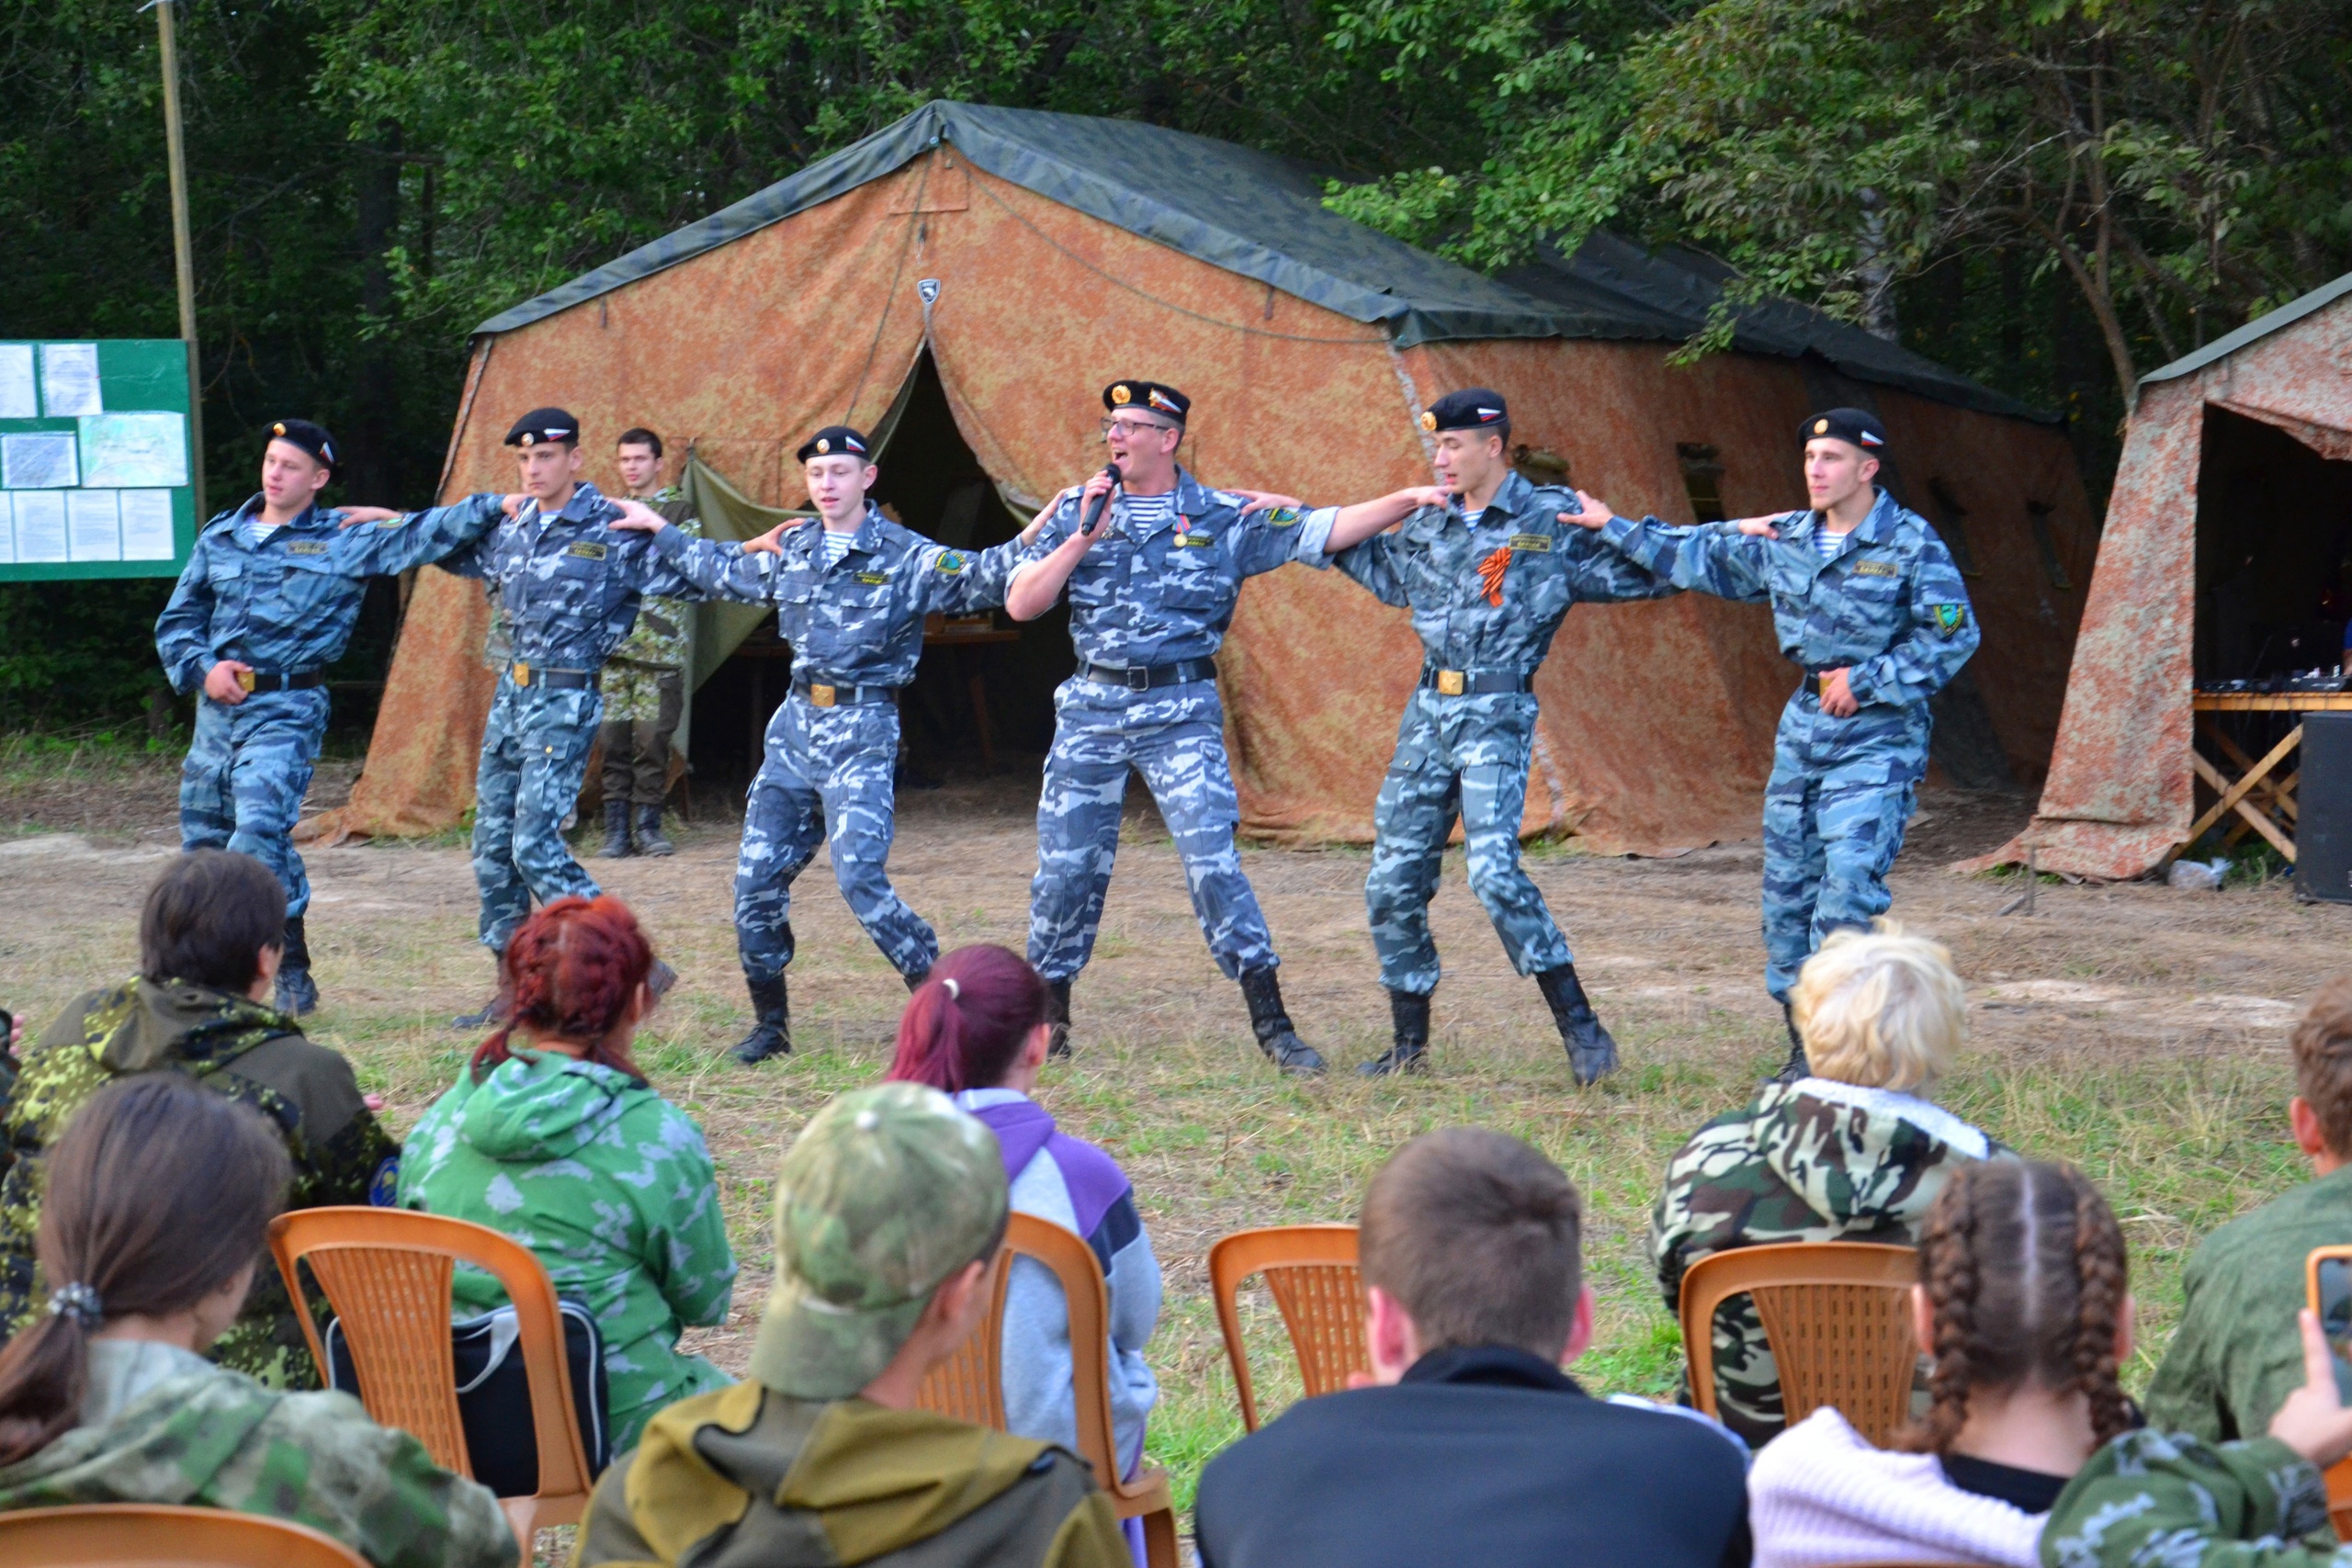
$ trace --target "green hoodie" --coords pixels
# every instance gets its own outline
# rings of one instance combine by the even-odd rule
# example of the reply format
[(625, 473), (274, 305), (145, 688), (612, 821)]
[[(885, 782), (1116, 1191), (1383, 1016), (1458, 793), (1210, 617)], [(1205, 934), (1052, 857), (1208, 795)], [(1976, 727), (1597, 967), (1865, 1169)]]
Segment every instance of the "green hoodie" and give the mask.
[[(675, 1349), (682, 1327), (724, 1323), (737, 1270), (715, 1184), (715, 1168), (696, 1124), (642, 1082), (615, 1069), (557, 1054), (518, 1052), (479, 1081), (468, 1071), (416, 1123), (403, 1150), (398, 1193), (400, 1205), (484, 1224), (516, 1237), (536, 1252), (560, 1295), (586, 1304), (604, 1337), (614, 1451), (634, 1446), (648, 1416), (668, 1403), (727, 1385), (728, 1377), (707, 1362)], [(453, 1286), (458, 1309), (469, 1315), (504, 1304), (504, 1294), (484, 1272), (461, 1269)]]
[(1059, 1447), (959, 1423), (922, 1410), (892, 1410), (862, 1398), (808, 1402), (746, 1382), (670, 1407), (650, 1423), (641, 1448), (619, 1459), (600, 1480), (575, 1548), (571, 1568), (665, 1568), (688, 1561), (699, 1568), (836, 1568), (887, 1563), (891, 1568), (1131, 1568), (1131, 1558), (1110, 1499), (1097, 1489), (1085, 1462)]
[(510, 1568), (518, 1556), (514, 1535), (489, 1491), (434, 1465), (416, 1438), (375, 1425), (354, 1398), (336, 1393), (277, 1393), (178, 1348), (153, 1342), (96, 1340), (90, 1345), (89, 1381), (77, 1427), (0, 1472), (0, 1510), (133, 1502), (214, 1507), (265, 1515), (311, 1526), (357, 1550), (377, 1568)]

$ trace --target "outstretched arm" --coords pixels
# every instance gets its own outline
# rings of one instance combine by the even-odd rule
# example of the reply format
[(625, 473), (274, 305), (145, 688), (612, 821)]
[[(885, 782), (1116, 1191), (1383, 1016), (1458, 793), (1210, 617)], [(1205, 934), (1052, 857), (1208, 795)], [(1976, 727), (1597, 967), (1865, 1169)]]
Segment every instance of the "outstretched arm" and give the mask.
[(1338, 507), (1332, 515), (1329, 536), (1321, 547), (1324, 553), (1334, 555), (1403, 522), (1412, 513), (1423, 507), (1447, 505), (1450, 493), (1439, 486), (1419, 486), (1401, 490), (1371, 501)]
[(1769, 597), (1768, 566), (1772, 539), (1747, 531), (1708, 525), (1690, 526), (1668, 525), (1650, 516), (1638, 522), (1616, 515), (1605, 501), (1578, 491), (1579, 512), (1558, 513), (1558, 520), (1597, 531), (1600, 538), (1617, 551), (1679, 588), (1697, 590), (1736, 601), (1756, 602)]
[(347, 508), (334, 544), (337, 570), (353, 578), (398, 574), (413, 567), (438, 561), (476, 542), (512, 513), (514, 498), (492, 491), (469, 496), (450, 504), (403, 514), (372, 507)]

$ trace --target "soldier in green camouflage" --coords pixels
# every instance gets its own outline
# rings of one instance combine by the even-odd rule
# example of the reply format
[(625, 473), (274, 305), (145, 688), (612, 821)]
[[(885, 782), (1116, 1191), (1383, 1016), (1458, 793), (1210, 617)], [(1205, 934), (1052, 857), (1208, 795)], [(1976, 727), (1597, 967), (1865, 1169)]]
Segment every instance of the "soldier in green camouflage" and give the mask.
[[(1750, 1105), (1708, 1122), (1671, 1159), (1651, 1221), (1650, 1250), (1666, 1304), (1678, 1310), (1684, 1273), (1701, 1258), (1726, 1249), (1773, 1243), (1844, 1241), (1907, 1244), (1956, 1164), (2007, 1153), (1984, 1134), (1917, 1093), (1948, 1067), (1963, 1027), (1962, 987), (1942, 947), (1884, 925), (1882, 929), (1835, 932), (1804, 968), (1792, 1000), (1813, 1074), (1792, 1083), (1769, 1083)], [(1753, 1447), (1770, 1440), (1784, 1426), (1777, 1369), (1751, 1298), (1742, 1294), (1724, 1303), (1713, 1325), (1717, 1415)]]
[[(674, 598), (648, 597), (641, 601), (635, 626), (612, 655), (601, 676), (605, 712), (599, 737), (603, 751), (602, 785), (607, 830), (601, 858), (621, 858), (635, 852), (667, 857), (675, 848), (660, 831), (672, 741), (682, 716), (687, 671), (692, 662), (693, 604)], [(682, 491), (661, 483), (663, 446), (658, 433), (635, 427), (624, 433), (616, 443), (618, 466), (629, 497), (642, 501), (691, 537), (702, 532)]]
[[(298, 1021), (266, 1005), (284, 938), (284, 896), (273, 874), (257, 859), (231, 852), (202, 850), (175, 859), (151, 892), (141, 920), (141, 975), (136, 979), (80, 996), (25, 1052), (0, 1127), (0, 1338), (16, 1334), (38, 1314), (44, 1292), (35, 1269), (44, 1160), (70, 1119), (97, 1090), (128, 1075), (175, 1070), (232, 1100), (254, 1105), (280, 1131), (295, 1169), (288, 1208), (390, 1201), (399, 1153), (363, 1098), (349, 1063), (335, 1051), (307, 1041)], [(320, 1380), (297, 1317), (274, 1269), (258, 1278), (245, 1310), (211, 1352), (216, 1360), (273, 1388), (316, 1388)]]
[(1086, 1462), (1058, 1446), (965, 1425), (918, 1408), (915, 1396), (926, 1371), (962, 1345), (987, 1313), (986, 1267), (1006, 1228), (1010, 1191), (994, 1134), (934, 1089), (893, 1081), (842, 1095), (817, 1114), (785, 1156), (778, 1174), (775, 1213), (775, 1278), (743, 1383), (668, 1406), (599, 1481), (571, 1564), (694, 1565), (697, 1568), (832, 1568), (842, 1562), (887, 1562), (903, 1568), (1125, 1568), (1133, 1561), (1110, 1502), (1095, 1486)]

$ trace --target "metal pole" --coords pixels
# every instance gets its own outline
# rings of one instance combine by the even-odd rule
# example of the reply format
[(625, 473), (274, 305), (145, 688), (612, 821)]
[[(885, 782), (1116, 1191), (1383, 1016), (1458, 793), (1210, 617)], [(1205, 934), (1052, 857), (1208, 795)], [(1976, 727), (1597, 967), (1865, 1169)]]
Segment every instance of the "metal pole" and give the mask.
[(167, 144), (167, 158), (180, 328), (187, 360), (193, 490), (198, 525), (205, 520), (205, 446), (202, 428), (200, 362), (198, 355), (192, 251), (174, 17), (174, 0), (156, 0)]

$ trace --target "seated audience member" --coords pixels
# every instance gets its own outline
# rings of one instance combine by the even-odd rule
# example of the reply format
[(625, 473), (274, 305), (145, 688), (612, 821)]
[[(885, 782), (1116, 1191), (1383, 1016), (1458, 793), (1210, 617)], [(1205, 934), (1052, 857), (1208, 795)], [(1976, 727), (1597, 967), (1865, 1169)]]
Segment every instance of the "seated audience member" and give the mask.
[[(1906, 1244), (1953, 1168), (1997, 1151), (1986, 1135), (1922, 1097), (1934, 1079), (1949, 1069), (1965, 1030), (1962, 987), (1943, 947), (1889, 924), (1834, 932), (1804, 965), (1791, 1000), (1812, 1076), (1766, 1085), (1753, 1103), (1708, 1122), (1672, 1158), (1652, 1217), (1650, 1245), (1661, 1292), (1670, 1311), (1678, 1310), (1684, 1271), (1702, 1258), (1730, 1248), (1773, 1243), (1848, 1241)], [(1783, 1427), (1778, 1371), (1751, 1298), (1742, 1293), (1719, 1308), (1713, 1326), (1717, 1409), (1724, 1421), (1754, 1447), (1771, 1439)]]
[(256, 1271), (266, 1267), (266, 1229), (281, 1208), (291, 1168), (278, 1134), (260, 1114), (173, 1073), (135, 1076), (90, 1096), (50, 1154), (38, 1243), (41, 1273), (51, 1287), (43, 1312), (0, 1353), (0, 1511), (119, 1502), (196, 1506), (262, 1514), (313, 1527), (355, 1549), (378, 1568), (505, 1568), (517, 1561), (516, 1540), (496, 1501), (486, 1489), (436, 1467), (414, 1437), (374, 1424), (356, 1400), (340, 1393), (278, 1393), (206, 1360), (200, 1352), (234, 1322)]
[[(1141, 1224), (1130, 1183), (1106, 1153), (1059, 1131), (1053, 1117), (1029, 1097), (1046, 1058), (1051, 1031), (1046, 984), (1023, 958), (1001, 947), (978, 944), (944, 955), (907, 1005), (889, 1077), (942, 1089), (995, 1133), (1011, 1185), (1011, 1207), (1071, 1230), (1088, 1241), (1102, 1266), (1109, 1299), (1110, 1398), (1119, 1460), (1130, 1475), (1142, 1457), (1148, 1415), (1158, 1398), (1158, 1383), (1141, 1354), (1156, 1326), (1161, 1301), (1161, 1272)], [(1008, 1431), (1077, 1448), (1073, 1375), (1067, 1303), (1051, 1272), (1035, 1259), (1019, 1259), (1007, 1292), (1001, 1374)]]
[(2191, 1434), (2211, 1444), (2260, 1433), (2302, 1377), (2302, 1356), (2291, 1325), (2306, 1300), (2305, 1258), (2315, 1247), (2352, 1243), (2352, 975), (2323, 985), (2290, 1036), (2299, 1091), (2289, 1102), (2288, 1118), (2296, 1142), (2309, 1161), (2314, 1179), (2212, 1232), (2198, 1247), (2184, 1270), (2184, 1306), (2177, 1331), (2147, 1391), (2148, 1421), (2157, 1429)]
[(2263, 1438), (2211, 1445), (2190, 1434), (2150, 1428), (2122, 1434), (2094, 1454), (2055, 1501), (2043, 1533), (2041, 1562), (2056, 1568), (2343, 1568), (2352, 1558), (2331, 1529), (2324, 1471), (2352, 1452), (2352, 1411), (2342, 1403), (2329, 1347), (2316, 1317), (2307, 1310), (2298, 1313), (2303, 1382), (2285, 1396)]
[(986, 1316), (988, 1267), (1006, 1227), (1007, 1183), (993, 1136), (934, 1089), (887, 1082), (840, 1096), (813, 1118), (781, 1162), (775, 1198), (775, 1283), (751, 1355), (748, 1382), (670, 1406), (653, 1418), (635, 1452), (622, 1455), (598, 1483), (573, 1565), (694, 1563), (699, 1568), (816, 1568), (878, 1561), (1018, 1568), (1119, 1568), (1129, 1561), (1114, 1510), (1083, 1461), (1057, 1446), (953, 1421), (915, 1405), (924, 1375), (958, 1348)]
[(2110, 1208), (2088, 1179), (2068, 1166), (2008, 1160), (1967, 1165), (1954, 1172), (1929, 1210), (1918, 1243), (1921, 1283), (1913, 1290), (1920, 1349), (1934, 1359), (1931, 1410), (1894, 1452), (1873, 1448), (1832, 1407), (1819, 1409), (1761, 1450), (1747, 1477), (1757, 1568), (1807, 1568), (1911, 1560), (2033, 1568), (2049, 1506), (2094, 1450), (2131, 1425), (2116, 1369), (2131, 1352), (2132, 1318), (2122, 1236)]
[[(695, 1122), (652, 1089), (629, 1055), (631, 1039), (655, 1000), (646, 982), (655, 962), (649, 942), (626, 906), (612, 897), (559, 898), (532, 914), (502, 955), (503, 994), (512, 998), (511, 1022), (491, 1035), (456, 1082), (419, 1120), (402, 1152), (399, 1204), (481, 1224), (527, 1241), (560, 1295), (585, 1304), (602, 1333), (614, 1450), (634, 1445), (646, 1420), (664, 1404), (728, 1384), (728, 1377), (706, 1360), (676, 1349), (683, 1327), (723, 1323), (737, 1273), (705, 1140)], [(454, 1281), (457, 1310), (469, 1316), (505, 1304), (505, 1294), (488, 1273), (464, 1268)]]
[(1515, 1568), (1581, 1563), (1702, 1568), (1749, 1562), (1742, 1451), (1723, 1430), (1685, 1412), (1591, 1399), (1562, 1370), (1587, 1348), (1592, 1331), (1593, 1292), (1581, 1281), (1579, 1197), (1566, 1175), (1530, 1145), (1490, 1130), (1452, 1129), (1412, 1139), (1374, 1178), (1360, 1220), (1372, 1378), (1354, 1389), (1302, 1401), (1209, 1462), (1197, 1490), (1196, 1537), (1202, 1568), (1410, 1568), (1442, 1562)]
[[(242, 853), (203, 848), (173, 860), (147, 895), (140, 923), (140, 977), (79, 997), (26, 1051), (6, 1106), (0, 1179), (0, 1336), (20, 1331), (42, 1311), (35, 1291), (35, 1240), (41, 1218), (42, 1168), (60, 1131), (96, 1090), (126, 1076), (169, 1069), (260, 1111), (281, 1130), (294, 1168), (288, 1208), (364, 1204), (390, 1190), (398, 1151), (369, 1109), (344, 1056), (304, 1037), (300, 1023), (268, 1005), (285, 939), (284, 890), (261, 861)], [(215, 1360), (277, 1388), (315, 1388), (320, 1380), (291, 1303), (274, 1269), (258, 1280), (243, 1314), (210, 1351)]]

